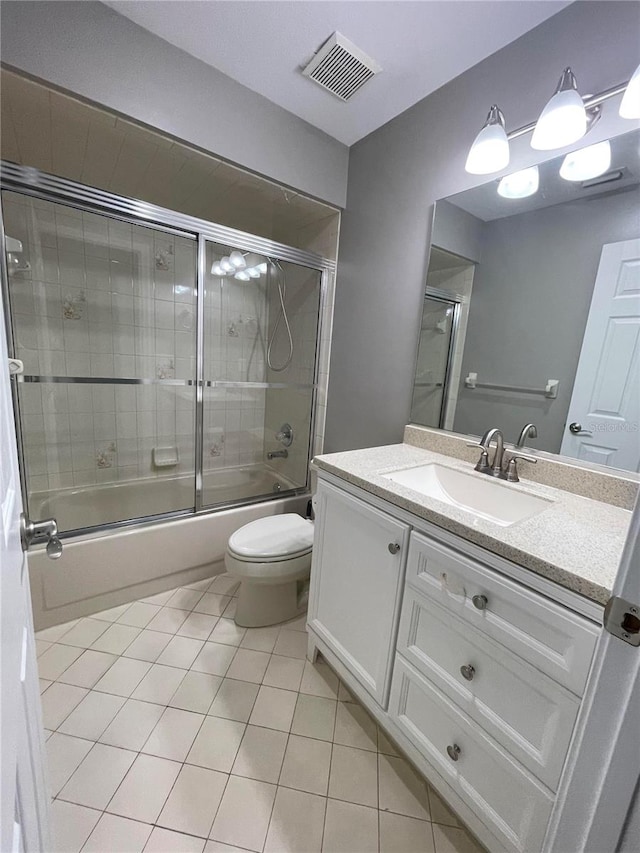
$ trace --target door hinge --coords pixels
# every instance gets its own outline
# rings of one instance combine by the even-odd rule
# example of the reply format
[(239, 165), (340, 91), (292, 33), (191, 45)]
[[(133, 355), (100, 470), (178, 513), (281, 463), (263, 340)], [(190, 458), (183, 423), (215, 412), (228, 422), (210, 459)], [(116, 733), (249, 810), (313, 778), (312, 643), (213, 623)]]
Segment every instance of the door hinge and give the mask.
[(640, 647), (640, 605), (635, 604), (620, 597), (611, 597), (605, 606), (603, 624), (605, 629), (611, 634), (636, 647)]

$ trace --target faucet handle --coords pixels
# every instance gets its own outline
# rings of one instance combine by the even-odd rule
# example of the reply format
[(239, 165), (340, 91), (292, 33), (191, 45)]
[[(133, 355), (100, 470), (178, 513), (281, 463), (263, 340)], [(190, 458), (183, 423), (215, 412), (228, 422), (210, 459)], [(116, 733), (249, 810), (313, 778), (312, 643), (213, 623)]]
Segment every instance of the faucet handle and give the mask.
[(505, 453), (508, 453), (508, 459), (504, 474), (504, 479), (509, 482), (519, 482), (519, 478), (517, 468), (517, 460), (520, 459), (527, 461), (533, 464), (537, 463), (537, 458), (527, 454), (506, 450)]
[(483, 473), (485, 473), (491, 470), (491, 466), (489, 462), (487, 447), (479, 441), (474, 443), (467, 443), (466, 447), (475, 448), (480, 448), (482, 452), (480, 458), (476, 464), (474, 470)]

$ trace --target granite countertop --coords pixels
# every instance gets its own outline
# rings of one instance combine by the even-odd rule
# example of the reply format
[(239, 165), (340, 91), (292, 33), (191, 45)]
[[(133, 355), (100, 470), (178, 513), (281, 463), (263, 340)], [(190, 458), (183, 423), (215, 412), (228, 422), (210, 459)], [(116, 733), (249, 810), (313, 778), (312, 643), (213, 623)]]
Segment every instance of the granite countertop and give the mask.
[(477, 517), (466, 511), (424, 495), (382, 476), (393, 471), (429, 463), (437, 463), (485, 479), (486, 475), (475, 472), (470, 463), (407, 444), (399, 444), (317, 456), (313, 461), (317, 468), (328, 472), (442, 528), (590, 599), (604, 606), (610, 596), (631, 518), (628, 510), (524, 479), (517, 484), (498, 482), (504, 488), (519, 490), (549, 500), (549, 507), (538, 514), (505, 527)]

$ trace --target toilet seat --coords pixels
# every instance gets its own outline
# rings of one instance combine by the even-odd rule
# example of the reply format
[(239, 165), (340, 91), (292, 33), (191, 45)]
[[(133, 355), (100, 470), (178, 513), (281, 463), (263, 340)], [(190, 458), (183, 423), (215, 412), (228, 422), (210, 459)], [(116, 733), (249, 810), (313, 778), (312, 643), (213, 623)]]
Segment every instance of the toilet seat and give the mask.
[(245, 525), (230, 536), (228, 543), (228, 551), (237, 561), (251, 563), (271, 563), (286, 562), (311, 554), (313, 540), (313, 523), (294, 512), (255, 520)]

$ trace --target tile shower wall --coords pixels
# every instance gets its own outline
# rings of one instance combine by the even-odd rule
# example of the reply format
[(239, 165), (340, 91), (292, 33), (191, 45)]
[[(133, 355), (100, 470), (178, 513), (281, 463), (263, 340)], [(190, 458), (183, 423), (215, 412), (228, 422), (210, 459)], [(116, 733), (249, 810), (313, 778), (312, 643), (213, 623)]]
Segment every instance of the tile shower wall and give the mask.
[[(284, 262), (280, 281), (285, 297), (285, 305), (290, 326), (293, 346), (293, 356), (290, 364), (283, 370), (272, 369), (267, 365), (267, 382), (306, 386), (301, 388), (269, 389), (266, 393), (265, 420), (265, 451), (284, 449), (274, 436), (286, 422), (293, 427), (294, 438), (286, 459), (277, 458), (268, 462), (274, 469), (297, 485), (305, 485), (311, 426), (312, 386), (314, 379), (320, 298), (320, 276), (317, 271)], [(289, 340), (282, 317), (277, 278), (273, 275), (268, 294), (268, 339), (272, 338), (279, 316), (280, 322), (273, 338), (271, 364), (276, 368), (285, 364), (289, 351)], [(313, 452), (321, 452), (317, 447)]]
[[(196, 245), (192, 240), (13, 193), (3, 193), (3, 212), (6, 234), (23, 242), (23, 252), (16, 255), (9, 286), (18, 357), (24, 361), (26, 375), (112, 378), (195, 378), (195, 289)], [(180, 461), (170, 473), (194, 471), (194, 388), (185, 386), (42, 383), (20, 385), (23, 432), (30, 492), (165, 475), (169, 469), (154, 466), (152, 452), (157, 447), (178, 447)]]
[[(229, 254), (230, 248), (208, 244), (205, 304), (205, 380), (222, 380), (230, 382), (266, 382), (266, 347), (264, 334), (268, 313), (265, 279), (244, 283), (228, 277), (218, 277), (210, 274), (212, 259)], [(265, 389), (237, 388), (204, 388), (203, 458), (203, 472), (229, 467), (249, 465), (262, 462), (264, 454)]]

